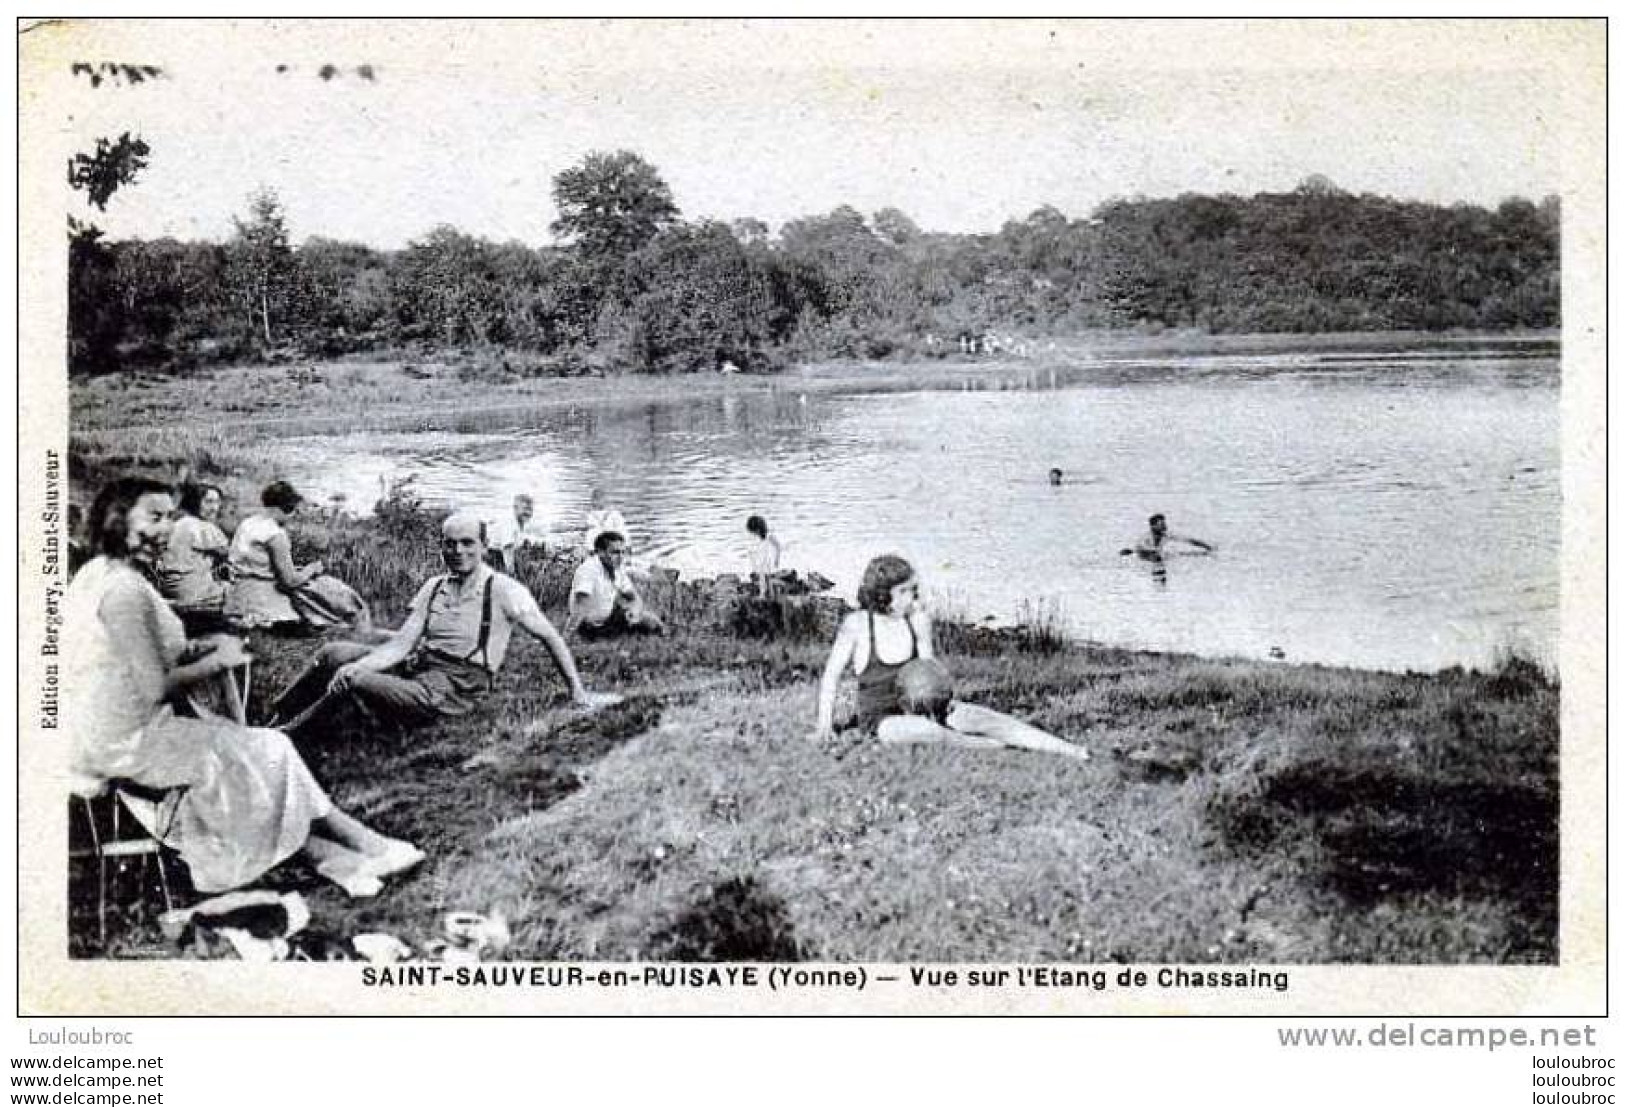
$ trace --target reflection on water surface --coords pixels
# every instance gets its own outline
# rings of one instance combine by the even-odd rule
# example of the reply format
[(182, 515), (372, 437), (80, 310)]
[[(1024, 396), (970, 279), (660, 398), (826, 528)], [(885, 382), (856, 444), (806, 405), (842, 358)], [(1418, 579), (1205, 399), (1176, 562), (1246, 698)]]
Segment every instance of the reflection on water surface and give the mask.
[[(387, 432), (293, 439), (286, 444), (287, 475), (322, 498), (338, 494), (363, 511), (376, 499), (379, 478), (415, 473), (429, 500), (473, 506), (495, 517), (521, 489), (536, 495), (539, 522), (561, 535), (578, 533), (594, 489), (626, 514), (641, 555), (691, 572), (744, 571), (747, 515), (763, 513), (786, 545), (786, 564), (825, 572), (850, 594), (869, 556), (895, 550), (915, 561), (940, 601), (971, 617), (1014, 618), (1034, 605), (1060, 614), (1078, 636), (1131, 646), (1397, 668), (1483, 663), (1508, 646), (1556, 658), (1560, 487), (1557, 352), (1553, 343), (1490, 342), (1392, 351), (1291, 351), (1122, 361), (1007, 373), (930, 390), (802, 394), (790, 378), (774, 393), (445, 420)], [(1120, 556), (1153, 511), (1167, 513), (1172, 529), (1216, 544), (1217, 556), (1173, 556), (1159, 566)], [(1046, 480), (1051, 466), (1066, 472), (1059, 488)]]

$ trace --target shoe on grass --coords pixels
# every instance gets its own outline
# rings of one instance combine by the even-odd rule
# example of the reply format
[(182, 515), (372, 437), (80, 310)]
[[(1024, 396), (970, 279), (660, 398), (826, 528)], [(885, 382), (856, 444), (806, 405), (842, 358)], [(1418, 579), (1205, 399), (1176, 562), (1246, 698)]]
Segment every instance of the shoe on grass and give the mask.
[(398, 840), (392, 842), (385, 850), (378, 854), (368, 856), (361, 867), (361, 872), (379, 879), (395, 876), (410, 870), (423, 862), (427, 856), (422, 850), (407, 842)]

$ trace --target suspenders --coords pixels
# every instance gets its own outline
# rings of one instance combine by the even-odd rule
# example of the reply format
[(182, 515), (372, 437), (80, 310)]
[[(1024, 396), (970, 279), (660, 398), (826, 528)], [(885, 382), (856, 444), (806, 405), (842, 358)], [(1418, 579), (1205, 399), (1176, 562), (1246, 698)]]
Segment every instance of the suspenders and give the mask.
[(465, 660), (472, 660), (477, 654), (480, 659), (478, 663), (490, 674), (490, 667), (488, 663), (488, 644), (492, 618), (493, 589), (495, 577), (494, 573), (487, 576), (483, 591), (481, 618), (476, 645)]
[[(481, 617), (476, 644), (470, 652), (459, 660), (475, 663), (494, 681), (494, 674), (489, 667), (488, 646), (493, 610), (493, 588), (495, 575), (493, 571), (486, 579), (483, 590)], [(443, 574), (437, 577), (425, 607), (425, 622), (424, 633), (428, 632), (427, 619), (432, 612), (432, 606), (449, 577)]]

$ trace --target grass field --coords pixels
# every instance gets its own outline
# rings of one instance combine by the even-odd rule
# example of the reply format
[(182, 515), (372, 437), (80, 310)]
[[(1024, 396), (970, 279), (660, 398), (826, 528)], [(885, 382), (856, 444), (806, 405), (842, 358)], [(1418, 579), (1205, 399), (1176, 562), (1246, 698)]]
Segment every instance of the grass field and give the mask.
[[(1544, 963), (1557, 959), (1558, 688), (1543, 672), (1514, 658), (1494, 672), (1403, 675), (1121, 652), (1065, 645), (1043, 627), (998, 631), (946, 624), (939, 640), (967, 699), (1017, 713), (1094, 751), (1087, 765), (1027, 754), (812, 744), (813, 695), (833, 613), (798, 609), (776, 620), (696, 586), (659, 583), (652, 597), (679, 629), (671, 637), (576, 645), (589, 684), (627, 694), (624, 705), (590, 716), (570, 709), (540, 645), (516, 642), (498, 690), (473, 715), (397, 738), (342, 719), (300, 742), (317, 775), (353, 814), (425, 847), (430, 861), (375, 900), (350, 902), (296, 860), (270, 876), (270, 885), (306, 892), (316, 913), (308, 949), (337, 949), (352, 934), (383, 929), (418, 947), (438, 934), (443, 911), (501, 912), (512, 926), (514, 958)], [(406, 509), (363, 521), (333, 518), (297, 537), (393, 621), (436, 562), (433, 519)], [(178, 458), (247, 480), (264, 459), (227, 442), (158, 431), (171, 439), (140, 444), (108, 432), (80, 444), (76, 479), (90, 484), (132, 467), (171, 473)], [(97, 942), (83, 872), (72, 881), (75, 954), (154, 957), (167, 951), (153, 921), (155, 898), (124, 893), (108, 945)], [(255, 708), (308, 657), (315, 643), (258, 636)], [(551, 615), (561, 619), (566, 568), (546, 561), (520, 573)]]

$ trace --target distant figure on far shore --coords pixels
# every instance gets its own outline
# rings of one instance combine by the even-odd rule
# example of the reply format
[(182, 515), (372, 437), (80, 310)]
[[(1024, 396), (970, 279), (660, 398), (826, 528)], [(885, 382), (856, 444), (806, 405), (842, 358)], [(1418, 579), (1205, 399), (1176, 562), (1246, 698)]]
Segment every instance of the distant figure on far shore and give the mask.
[(1188, 547), (1203, 553), (1213, 553), (1217, 549), (1212, 544), (1192, 537), (1175, 534), (1168, 531), (1165, 516), (1159, 513), (1151, 515), (1148, 521), (1148, 532), (1139, 539), (1134, 547), (1120, 550), (1122, 556), (1134, 555), (1143, 560), (1160, 561), (1166, 554), (1170, 543)]
[(775, 576), (779, 571), (782, 547), (778, 539), (771, 535), (765, 518), (759, 515), (751, 515), (747, 521), (745, 529), (758, 540), (750, 555), (750, 574), (763, 598), (771, 598), (776, 592)]

